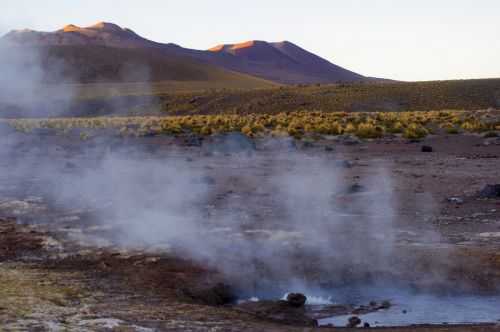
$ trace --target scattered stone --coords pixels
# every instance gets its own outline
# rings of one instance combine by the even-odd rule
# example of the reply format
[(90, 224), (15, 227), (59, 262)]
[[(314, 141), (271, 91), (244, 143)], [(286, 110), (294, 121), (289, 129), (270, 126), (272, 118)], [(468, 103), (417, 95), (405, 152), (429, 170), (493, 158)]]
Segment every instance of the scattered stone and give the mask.
[(291, 293), (289, 294), (288, 294), (286, 299), (289, 304), (293, 307), (298, 307), (296, 308), (302, 307), (304, 306), (307, 300), (307, 297), (304, 295), (300, 293)]
[(197, 96), (195, 97), (194, 97), (189, 100), (189, 104), (196, 104), (201, 98)]
[(424, 145), (423, 147), (422, 145), (421, 151), (427, 153), (433, 152), (433, 148), (430, 146), (428, 146)]
[(201, 180), (201, 183), (209, 185), (214, 185), (216, 184), (216, 180), (213, 177), (209, 176), (203, 176)]
[(353, 316), (349, 318), (347, 326), (349, 328), (354, 328), (360, 325), (362, 322), (360, 318), (356, 316)]
[(333, 152), (334, 150), (334, 148), (330, 146), (327, 146), (324, 148), (326, 152)]
[(495, 138), (499, 137), (498, 133), (496, 132), (490, 131), (483, 135), (484, 138)]
[(351, 168), (353, 167), (353, 163), (347, 160), (340, 160), (336, 161), (336, 163), (337, 168), (338, 167), (345, 168)]
[(314, 147), (314, 141), (310, 140), (305, 140), (305, 138), (302, 142), (302, 148), (304, 148), (305, 149)]
[(386, 301), (388, 300), (384, 301), (383, 301), (379, 307), (379, 309), (388, 309), (392, 306), (390, 302), (391, 301)]
[(195, 147), (201, 147), (203, 143), (203, 137), (196, 135), (190, 135), (186, 137), (185, 136), (184, 143), (186, 146)]
[(487, 199), (494, 198), (500, 198), (500, 184), (496, 184), (494, 185), (487, 185), (478, 193), (479, 198), (489, 198)]
[(348, 194), (352, 194), (359, 193), (365, 191), (365, 187), (357, 183), (356, 183), (352, 185), (347, 189)]
[(339, 136), (339, 139), (342, 144), (350, 146), (352, 145), (356, 145), (361, 144), (362, 141), (358, 138), (356, 136), (350, 135), (342, 135), (344, 136)]
[(490, 138), (486, 138), (483, 143), (484, 146), (496, 145), (500, 145), (500, 137), (492, 137)]
[(465, 201), (461, 198), (457, 197), (451, 197), (447, 199), (448, 202), (453, 203), (459, 205), (463, 204), (464, 202)]

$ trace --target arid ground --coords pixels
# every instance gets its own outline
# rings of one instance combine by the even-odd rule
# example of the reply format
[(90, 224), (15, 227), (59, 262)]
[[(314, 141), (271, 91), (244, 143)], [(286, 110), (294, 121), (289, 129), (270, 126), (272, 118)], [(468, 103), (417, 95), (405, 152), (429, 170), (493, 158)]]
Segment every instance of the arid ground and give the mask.
[[(339, 136), (312, 142), (260, 138), (252, 141), (237, 134), (230, 138), (219, 136), (200, 139), (191, 137), (93, 138), (82, 143), (80, 137), (11, 133), (2, 146), (0, 201), (0, 330), (57, 331), (309, 331), (314, 329), (315, 319), (384, 309), (375, 304), (346, 302), (350, 293), (341, 297), (334, 290), (346, 286), (355, 287), (398, 285), (439, 295), (453, 293), (496, 296), (500, 277), (500, 199), (481, 191), (487, 186), (499, 183), (500, 139), (471, 134), (430, 136), (416, 143), (396, 137), (363, 141)], [(328, 305), (292, 308), (278, 301), (286, 292), (313, 292), (332, 299)], [(386, 328), (390, 331), (497, 331), (500, 314), (479, 325)], [(141, 163), (124, 166), (113, 162), (124, 156)], [(433, 152), (421, 152), (424, 145), (432, 147)], [(242, 301), (254, 296), (262, 301)]]

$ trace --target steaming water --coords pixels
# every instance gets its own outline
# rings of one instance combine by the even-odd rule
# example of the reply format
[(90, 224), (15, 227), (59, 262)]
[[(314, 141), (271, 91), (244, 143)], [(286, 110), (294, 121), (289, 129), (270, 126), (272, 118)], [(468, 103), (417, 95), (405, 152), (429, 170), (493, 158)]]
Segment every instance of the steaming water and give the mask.
[[(392, 305), (390, 309), (382, 310), (362, 315), (357, 315), (364, 323), (366, 322), (375, 327), (390, 326), (401, 326), (435, 324), (465, 324), (496, 323), (500, 322), (500, 296), (484, 296), (465, 294), (449, 294), (445, 295), (422, 292), (414, 293), (407, 290), (394, 289), (381, 291), (378, 295), (371, 300), (381, 301), (385, 299), (390, 300)], [(354, 315), (344, 315), (319, 320), (320, 325), (332, 324), (335, 326), (346, 326), (349, 318)], [(361, 302), (357, 304), (367, 304)]]

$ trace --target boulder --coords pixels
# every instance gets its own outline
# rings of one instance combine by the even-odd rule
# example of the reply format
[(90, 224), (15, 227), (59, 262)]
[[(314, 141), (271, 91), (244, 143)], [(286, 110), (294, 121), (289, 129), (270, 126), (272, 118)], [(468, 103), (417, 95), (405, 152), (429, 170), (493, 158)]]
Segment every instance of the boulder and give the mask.
[(367, 189), (363, 186), (357, 183), (354, 184), (348, 187), (347, 192), (349, 194), (354, 194), (367, 191), (365, 190)]
[(485, 198), (489, 199), (494, 198), (500, 198), (500, 184), (495, 184), (493, 185), (487, 185), (478, 193), (479, 198)]
[(335, 162), (335, 166), (341, 168), (351, 168), (353, 167), (353, 163), (347, 160), (339, 160)]
[(184, 145), (192, 147), (201, 147), (203, 143), (203, 137), (201, 136), (196, 135), (192, 134), (193, 135), (189, 135), (184, 138)]
[(427, 153), (433, 152), (433, 148), (430, 146), (424, 145), (423, 147), (422, 145), (421, 151)]
[(391, 308), (392, 304), (391, 306), (391, 302), (386, 300), (387, 301), (383, 301), (379, 307), (379, 309), (387, 309)]
[(448, 202), (453, 203), (457, 205), (460, 205), (464, 203), (464, 200), (462, 198), (458, 197), (451, 197), (447, 199)]
[(354, 328), (360, 325), (362, 322), (360, 318), (356, 316), (353, 316), (349, 318), (347, 326), (349, 328)]
[(211, 287), (198, 289), (186, 288), (182, 290), (183, 295), (195, 301), (206, 305), (219, 306), (234, 303), (237, 298), (234, 292), (233, 288), (223, 283), (219, 283)]
[(291, 293), (287, 295), (286, 299), (289, 305), (290, 305), (293, 307), (298, 307), (296, 308), (302, 307), (304, 306), (307, 300), (307, 297), (304, 295), (300, 293)]

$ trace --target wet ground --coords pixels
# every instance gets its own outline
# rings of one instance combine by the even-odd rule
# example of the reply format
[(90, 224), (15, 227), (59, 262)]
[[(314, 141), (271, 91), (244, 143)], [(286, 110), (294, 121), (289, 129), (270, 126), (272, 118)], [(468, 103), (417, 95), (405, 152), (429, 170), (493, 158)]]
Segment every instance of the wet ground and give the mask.
[[(200, 142), (191, 138), (152, 137), (127, 139), (99, 136), (83, 142), (79, 137), (11, 134), (1, 147), (0, 204), (0, 319), (5, 330), (151, 331), (260, 330), (280, 331), (313, 329), (313, 318), (324, 324), (343, 326), (354, 315), (373, 325), (476, 323), (472, 326), (406, 328), (427, 331), (493, 331), (499, 329), (495, 308), (500, 300), (497, 289), (500, 279), (500, 198), (479, 196), (485, 185), (500, 183), (500, 143), (471, 134), (434, 137), (413, 144), (399, 138), (362, 142), (351, 139), (326, 138), (317, 142), (263, 139), (250, 142), (238, 136), (228, 140), (215, 137)], [(287, 292), (303, 292), (311, 299), (304, 309), (277, 308), (277, 301)], [(422, 153), (422, 145), (432, 146), (434, 152)], [(392, 304), (387, 308), (378, 308), (384, 300)]]

